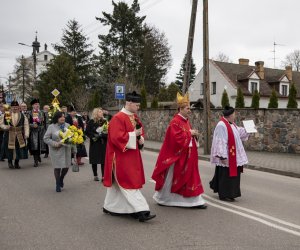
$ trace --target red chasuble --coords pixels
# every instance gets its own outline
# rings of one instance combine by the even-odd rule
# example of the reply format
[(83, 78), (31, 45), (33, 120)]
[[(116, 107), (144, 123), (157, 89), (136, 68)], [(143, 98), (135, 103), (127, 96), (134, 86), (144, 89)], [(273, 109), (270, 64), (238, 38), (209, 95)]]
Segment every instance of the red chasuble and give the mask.
[[(179, 194), (185, 197), (191, 197), (200, 195), (204, 192), (199, 173), (198, 164), (198, 153), (195, 139), (191, 135), (190, 131), (191, 127), (189, 121), (185, 119), (180, 115), (176, 114), (170, 123), (160, 152), (156, 164), (152, 177), (152, 179), (156, 181), (156, 185), (155, 190), (157, 191), (162, 190), (169, 167), (174, 163), (174, 171), (171, 192)], [(189, 147), (189, 145), (192, 138), (192, 147)]]
[(129, 138), (128, 132), (133, 132), (135, 128), (135, 119), (138, 118), (134, 115), (130, 116), (122, 112), (119, 112), (112, 118), (109, 124), (108, 133), (108, 138), (106, 151), (106, 155), (104, 177), (103, 184), (107, 187), (111, 187), (113, 180), (113, 171), (115, 172), (115, 176), (119, 185), (125, 189), (139, 189), (144, 185), (145, 181), (143, 166), (141, 155), (137, 144), (135, 149), (127, 149), (126, 146), (128, 142)]

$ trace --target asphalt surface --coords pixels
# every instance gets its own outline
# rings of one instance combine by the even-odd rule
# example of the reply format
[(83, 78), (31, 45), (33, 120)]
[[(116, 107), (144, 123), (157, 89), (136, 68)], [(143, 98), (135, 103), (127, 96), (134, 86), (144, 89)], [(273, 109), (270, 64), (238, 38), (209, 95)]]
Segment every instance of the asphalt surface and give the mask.
[(32, 168), (32, 158), (21, 163), (22, 169), (18, 170), (7, 169), (6, 162), (0, 162), (0, 250), (22, 249), (50, 249), (129, 249), (246, 249), (300, 249), (300, 179), (251, 170), (246, 170), (242, 177), (242, 197), (232, 203), (220, 202), (215, 194), (209, 189), (208, 184), (213, 175), (214, 169), (208, 162), (199, 161), (201, 177), (205, 190), (205, 196), (209, 209), (201, 210), (161, 207), (156, 205), (152, 197), (154, 190), (154, 183), (149, 180), (157, 157), (157, 153), (145, 151), (143, 157), (147, 182), (143, 191), (153, 213), (157, 214), (156, 218), (146, 223), (142, 223), (127, 217), (115, 217), (101, 213), (106, 190), (99, 182), (94, 182), (91, 168), (87, 163), (81, 168), (79, 173), (69, 172), (65, 180), (65, 189), (60, 193), (56, 193), (53, 172), (49, 159), (44, 160), (40, 168)]

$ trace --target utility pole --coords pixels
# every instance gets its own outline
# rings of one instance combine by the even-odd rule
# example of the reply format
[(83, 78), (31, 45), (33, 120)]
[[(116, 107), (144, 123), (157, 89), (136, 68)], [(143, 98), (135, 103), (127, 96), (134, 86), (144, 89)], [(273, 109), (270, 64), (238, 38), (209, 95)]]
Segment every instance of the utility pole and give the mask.
[(184, 95), (189, 85), (190, 77), (191, 64), (192, 56), (193, 45), (194, 39), (195, 25), (196, 21), (197, 9), (198, 0), (193, 0), (192, 4), (192, 8), (191, 15), (189, 32), (187, 50), (186, 57), (185, 68), (183, 84), (182, 91)]
[(22, 102), (26, 101), (25, 100), (25, 60), (23, 54), (22, 56), (21, 62), (22, 70)]
[(209, 69), (209, 42), (208, 21), (208, 0), (203, 0), (203, 84), (204, 89), (203, 100), (203, 108), (204, 130), (204, 154), (210, 154), (211, 144), (211, 125), (210, 116), (211, 118), (210, 111), (210, 90)]

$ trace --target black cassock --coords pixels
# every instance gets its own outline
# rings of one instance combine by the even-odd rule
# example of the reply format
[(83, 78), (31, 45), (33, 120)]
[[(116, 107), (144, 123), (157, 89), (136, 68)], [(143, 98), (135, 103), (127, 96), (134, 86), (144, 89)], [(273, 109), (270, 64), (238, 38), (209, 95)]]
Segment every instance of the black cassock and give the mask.
[(105, 161), (105, 157), (107, 140), (107, 134), (103, 133), (99, 135), (96, 131), (97, 128), (102, 126), (106, 121), (107, 120), (102, 119), (96, 122), (92, 119), (88, 122), (85, 133), (90, 139), (89, 156), (89, 160), (90, 164), (99, 164), (104, 165)]
[(233, 177), (229, 177), (229, 167), (224, 167), (216, 165), (215, 169), (215, 173), (213, 178), (210, 182), (210, 187), (214, 192), (219, 194), (219, 198), (221, 199), (232, 198), (236, 198), (241, 196), (240, 183), (241, 174), (243, 171), (243, 167), (241, 166), (238, 167), (237, 176)]

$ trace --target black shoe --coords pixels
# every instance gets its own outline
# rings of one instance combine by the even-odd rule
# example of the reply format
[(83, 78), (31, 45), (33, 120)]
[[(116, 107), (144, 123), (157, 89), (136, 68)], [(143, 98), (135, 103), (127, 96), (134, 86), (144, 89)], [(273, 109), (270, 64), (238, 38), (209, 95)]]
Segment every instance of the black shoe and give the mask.
[(57, 184), (56, 187), (56, 192), (61, 192), (61, 188), (60, 185)]
[(140, 223), (141, 222), (144, 222), (152, 219), (156, 217), (156, 215), (154, 214), (149, 214), (151, 213), (147, 214), (141, 213), (143, 214), (140, 214), (138, 219)]
[(203, 204), (204, 205), (194, 206), (190, 208), (197, 209), (207, 209), (207, 205)]
[(48, 154), (46, 154), (45, 153), (44, 158), (48, 158)]
[(121, 214), (116, 213), (108, 211), (108, 210), (103, 207), (103, 213), (108, 214), (114, 216), (120, 216)]
[(41, 159), (40, 154), (38, 157), (38, 162), (41, 163), (42, 162)]
[(14, 169), (15, 168), (13, 164), (11, 164), (13, 163), (9, 161), (8, 163), (8, 167), (11, 169)]
[(21, 169), (21, 168), (18, 162), (14, 162), (16, 163), (14, 165), (16, 169)]
[(222, 201), (233, 202), (236, 200), (233, 198), (218, 198)]
[(35, 161), (34, 163), (34, 167), (38, 167), (38, 161)]

